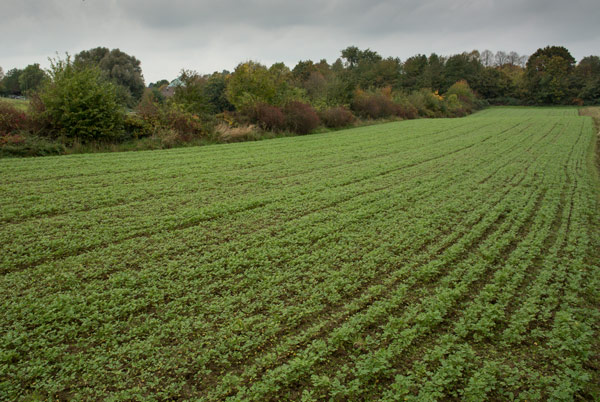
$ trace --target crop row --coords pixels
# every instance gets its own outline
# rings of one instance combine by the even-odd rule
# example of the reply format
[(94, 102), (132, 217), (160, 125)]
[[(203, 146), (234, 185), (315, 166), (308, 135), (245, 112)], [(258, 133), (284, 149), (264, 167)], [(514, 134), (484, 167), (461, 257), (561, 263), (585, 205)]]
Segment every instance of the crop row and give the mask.
[(393, 123), (318, 136), (160, 152), (37, 159), (1, 165), (3, 200), (1, 240), (0, 400), (22, 397), (127, 400), (199, 399), (204, 400), (320, 400), (556, 399), (591, 398), (597, 376), (589, 367), (597, 337), (598, 265), (593, 250), (597, 247), (598, 183), (594, 167), (592, 122), (564, 110), (496, 109), (464, 119)]

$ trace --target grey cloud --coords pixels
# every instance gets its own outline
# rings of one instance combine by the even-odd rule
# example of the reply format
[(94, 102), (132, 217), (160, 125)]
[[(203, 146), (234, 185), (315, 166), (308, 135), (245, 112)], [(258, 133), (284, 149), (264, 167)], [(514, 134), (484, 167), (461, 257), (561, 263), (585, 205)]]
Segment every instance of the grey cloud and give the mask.
[(385, 56), (397, 56), (404, 59), (418, 52), (446, 55), (474, 49), (513, 50), (523, 54), (551, 44), (564, 45), (578, 58), (599, 53), (600, 29), (596, 20), (600, 10), (597, 0), (572, 0), (568, 2), (556, 0), (370, 0), (309, 0), (301, 1), (249, 0), (245, 1), (139, 0), (2, 0), (0, 16), (0, 65), (6, 70), (14, 66), (22, 67), (32, 62), (43, 62), (56, 51), (73, 53), (96, 46), (117, 47), (138, 57), (148, 81), (174, 76), (183, 67), (205, 72), (226, 68), (231, 69), (239, 62), (252, 58), (263, 62), (282, 61), (292, 65), (301, 59), (337, 58), (341, 49), (353, 45), (376, 50)]

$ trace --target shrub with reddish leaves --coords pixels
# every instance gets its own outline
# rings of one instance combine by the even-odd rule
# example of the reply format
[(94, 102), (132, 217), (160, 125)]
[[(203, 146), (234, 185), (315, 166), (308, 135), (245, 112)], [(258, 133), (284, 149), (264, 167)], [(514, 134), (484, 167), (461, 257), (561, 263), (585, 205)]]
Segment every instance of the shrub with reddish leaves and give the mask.
[(320, 119), (313, 107), (308, 104), (297, 101), (292, 101), (285, 106), (284, 110), (286, 125), (287, 129), (298, 134), (306, 134), (317, 128), (320, 124)]
[(320, 115), (321, 120), (326, 127), (333, 128), (339, 128), (348, 126), (354, 121), (354, 117), (352, 113), (343, 106), (337, 106), (324, 110)]
[(286, 125), (286, 119), (284, 114), (280, 108), (264, 103), (259, 103), (254, 106), (250, 117), (253, 122), (265, 130), (276, 131), (281, 131), (285, 129)]
[(394, 115), (396, 110), (396, 106), (392, 101), (382, 94), (358, 94), (352, 103), (352, 109), (359, 115), (366, 118), (376, 119), (388, 117)]
[(17, 109), (11, 105), (5, 102), (0, 102), (0, 135), (2, 136), (22, 130), (26, 129), (27, 123), (27, 115), (23, 112)]

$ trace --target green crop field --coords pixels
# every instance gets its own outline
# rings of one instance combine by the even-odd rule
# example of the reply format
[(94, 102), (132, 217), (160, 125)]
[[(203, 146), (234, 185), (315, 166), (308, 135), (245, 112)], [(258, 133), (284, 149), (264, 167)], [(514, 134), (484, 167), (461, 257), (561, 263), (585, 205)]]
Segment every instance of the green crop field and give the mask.
[(432, 401), (437, 400), (598, 400), (600, 379), (600, 189), (595, 148), (596, 134), (591, 117), (579, 117), (575, 108), (493, 108), (466, 118), (404, 121), (310, 136), (150, 152), (79, 155), (0, 161), (0, 400), (336, 400)]

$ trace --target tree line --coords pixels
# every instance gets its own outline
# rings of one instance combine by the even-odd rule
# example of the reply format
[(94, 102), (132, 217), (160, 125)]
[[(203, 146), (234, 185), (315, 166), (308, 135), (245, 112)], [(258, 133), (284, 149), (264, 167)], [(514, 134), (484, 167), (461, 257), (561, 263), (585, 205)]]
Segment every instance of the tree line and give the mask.
[[(472, 51), (445, 57), (433, 53), (429, 56), (418, 54), (403, 61), (393, 57), (384, 58), (375, 51), (351, 46), (341, 51), (341, 56), (331, 65), (324, 59), (317, 62), (310, 60), (300, 61), (291, 70), (282, 63), (276, 63), (268, 68), (256, 62), (241, 63), (233, 73), (226, 71), (200, 77), (208, 83), (212, 98), (207, 106), (221, 111), (231, 107), (225, 100), (225, 80), (239, 81), (241, 76), (251, 74), (257, 83), (252, 89), (261, 97), (265, 91), (284, 86), (304, 91), (311, 103), (351, 103), (354, 89), (371, 90), (388, 86), (395, 90), (412, 91), (422, 89), (429, 89), (443, 93), (456, 81), (465, 80), (480, 97), (495, 103), (550, 104), (597, 104), (600, 100), (600, 58), (596, 56), (585, 57), (577, 63), (566, 48), (559, 46), (550, 46), (538, 49), (531, 57), (513, 52)], [(133, 108), (140, 100), (146, 86), (139, 60), (117, 49), (99, 47), (78, 53), (74, 58), (74, 66), (97, 66), (108, 80), (117, 85), (119, 102)], [(22, 69), (14, 68), (4, 73), (0, 66), (0, 95), (23, 96), (40, 88), (48, 78), (48, 73), (36, 63)], [(192, 70), (182, 70), (180, 79), (196, 79), (198, 74)], [(170, 80), (165, 79), (148, 85), (155, 88), (169, 84)], [(257, 84), (268, 80), (270, 88), (257, 89)]]
[[(176, 80), (165, 79), (145, 85), (140, 60), (119, 50), (100, 47), (83, 51), (72, 57), (54, 59), (50, 69), (44, 70), (37, 63), (3, 72), (0, 66), (0, 96), (27, 96), (30, 100), (30, 110), (26, 117), (18, 117), (4, 105), (0, 113), (15, 115), (2, 118), (15, 124), (0, 127), (0, 134), (6, 143), (7, 134), (20, 136), (26, 131), (34, 135), (64, 141), (119, 141), (125, 139), (148, 137), (169, 138), (175, 142), (191, 138), (215, 136), (215, 126), (233, 136), (231, 129), (252, 126), (265, 131), (307, 133), (321, 125), (333, 128), (346, 126), (356, 119), (439, 117), (461, 116), (487, 104), (520, 105), (579, 105), (600, 103), (600, 57), (588, 56), (577, 62), (566, 48), (559, 46), (542, 47), (529, 57), (513, 52), (472, 51), (448, 56), (418, 54), (403, 61), (396, 57), (385, 58), (375, 51), (349, 45), (335, 62), (304, 60), (290, 68), (283, 63), (274, 63), (270, 67), (254, 61), (241, 62), (234, 70), (202, 74), (192, 70), (182, 69)], [(13, 121), (28, 121), (20, 125)]]

